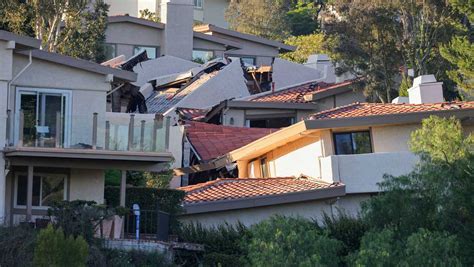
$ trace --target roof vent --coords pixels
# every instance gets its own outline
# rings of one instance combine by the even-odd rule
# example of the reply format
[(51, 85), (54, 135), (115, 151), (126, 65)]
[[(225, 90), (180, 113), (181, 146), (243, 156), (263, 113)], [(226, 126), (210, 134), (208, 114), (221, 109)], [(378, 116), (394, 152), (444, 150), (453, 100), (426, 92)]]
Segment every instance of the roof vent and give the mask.
[(437, 82), (434, 75), (423, 75), (415, 78), (412, 87), (408, 90), (409, 96), (409, 104), (416, 104), (437, 103), (444, 102), (443, 93), (442, 82)]

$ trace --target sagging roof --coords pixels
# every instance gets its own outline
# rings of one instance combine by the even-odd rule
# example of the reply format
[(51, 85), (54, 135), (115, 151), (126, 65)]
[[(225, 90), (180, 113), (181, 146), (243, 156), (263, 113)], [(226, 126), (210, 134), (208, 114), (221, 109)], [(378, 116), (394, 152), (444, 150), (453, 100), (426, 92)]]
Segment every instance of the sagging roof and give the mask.
[(352, 118), (361, 117), (378, 116), (400, 114), (443, 111), (468, 110), (474, 110), (474, 101), (468, 102), (448, 102), (428, 104), (396, 104), (388, 103), (384, 104), (380, 103), (355, 103), (320, 112), (309, 116), (308, 120), (334, 119), (341, 118)]
[(179, 188), (177, 189), (185, 192), (184, 206), (187, 214), (210, 212), (257, 207), (316, 200), (342, 196), (345, 195), (345, 185), (340, 183), (329, 183), (310, 178), (281, 177), (283, 178), (241, 178), (219, 179), (204, 183)]
[(208, 41), (224, 45), (225, 46), (229, 49), (235, 48), (239, 49), (243, 47), (238, 43), (227, 39), (221, 38), (207, 34), (206, 34), (199, 32), (194, 31), (193, 34), (194, 38), (202, 39)]
[(210, 111), (210, 109), (206, 109), (188, 108), (177, 108), (176, 111), (179, 114), (180, 118), (180, 119), (188, 121), (198, 121), (204, 119), (209, 111)]
[(233, 150), (243, 146), (273, 132), (275, 132), (279, 129), (250, 128), (226, 126), (197, 122), (188, 122), (186, 126), (186, 136), (200, 159), (200, 160), (205, 161), (211, 160), (223, 155)]
[(165, 28), (165, 24), (141, 18), (139, 18), (127, 15), (118, 15), (116, 16), (109, 16), (108, 19), (108, 23), (112, 24), (113, 23), (117, 23), (128, 22), (136, 24), (150, 27), (158, 29), (163, 29)]
[[(340, 83), (330, 84), (323, 82), (314, 82), (316, 81), (309, 82), (296, 86), (291, 87), (273, 92), (266, 92), (256, 97), (250, 99), (250, 101), (263, 102), (274, 102), (297, 103), (307, 103), (312, 101), (319, 94), (326, 93), (324, 97), (338, 93), (348, 92), (352, 90), (350, 86), (355, 82), (352, 80), (350, 81), (345, 81)], [(345, 89), (343, 90), (336, 90), (337, 89)]]
[(278, 48), (284, 52), (288, 52), (295, 51), (296, 47), (288, 45), (275, 41), (260, 37), (253, 35), (242, 33), (235, 31), (223, 28), (210, 24), (195, 26), (194, 29), (195, 32), (199, 32), (207, 34), (212, 34), (212, 32), (216, 32), (221, 34), (243, 39), (250, 41), (259, 43)]

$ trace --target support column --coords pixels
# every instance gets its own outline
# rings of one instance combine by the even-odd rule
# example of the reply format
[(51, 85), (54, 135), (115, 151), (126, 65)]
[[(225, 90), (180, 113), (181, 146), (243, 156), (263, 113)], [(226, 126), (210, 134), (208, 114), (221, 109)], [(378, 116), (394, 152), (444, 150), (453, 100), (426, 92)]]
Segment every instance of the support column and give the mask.
[(248, 169), (248, 161), (240, 160), (238, 162), (237, 160), (238, 176), (240, 178), (249, 178)]
[(26, 217), (26, 221), (29, 222), (31, 221), (32, 217), (32, 205), (33, 185), (33, 173), (34, 169), (32, 165), (29, 165), (28, 167), (27, 182), (27, 190)]
[(7, 220), (6, 215), (6, 177), (7, 173), (5, 171), (5, 160), (4, 160), (2, 151), (0, 151), (0, 226), (6, 223)]
[(120, 193), (120, 206), (125, 207), (126, 187), (126, 170), (122, 170), (121, 173)]

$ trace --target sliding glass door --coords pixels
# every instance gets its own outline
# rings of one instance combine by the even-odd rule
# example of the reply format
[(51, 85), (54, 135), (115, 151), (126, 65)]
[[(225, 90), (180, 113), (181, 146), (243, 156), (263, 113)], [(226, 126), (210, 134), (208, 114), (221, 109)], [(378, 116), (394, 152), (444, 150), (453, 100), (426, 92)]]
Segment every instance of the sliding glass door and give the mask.
[[(19, 88), (17, 92), (17, 98), (16, 107), (18, 116), (17, 125), (18, 132), (22, 132), (22, 136), (23, 146), (34, 147), (63, 147), (67, 146), (69, 140), (70, 110), (70, 92), (62, 90), (46, 89)], [(23, 128), (19, 130), (20, 124), (20, 112), (23, 112)], [(18, 134), (15, 134), (18, 141), (22, 137)]]

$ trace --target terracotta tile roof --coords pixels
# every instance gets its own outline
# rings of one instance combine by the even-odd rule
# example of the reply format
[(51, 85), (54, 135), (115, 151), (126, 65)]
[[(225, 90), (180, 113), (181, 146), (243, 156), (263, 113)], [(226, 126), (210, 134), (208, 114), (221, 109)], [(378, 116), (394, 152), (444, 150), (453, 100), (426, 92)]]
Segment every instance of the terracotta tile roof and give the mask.
[(253, 197), (276, 195), (281, 195), (291, 193), (310, 191), (321, 189), (332, 188), (343, 186), (341, 183), (328, 183), (312, 179), (288, 177), (282, 178), (228, 178), (219, 179), (195, 185), (178, 188), (186, 193), (184, 204), (190, 204), (210, 202), (224, 200), (232, 200), (243, 199)]
[(187, 108), (177, 108), (176, 111), (180, 116), (182, 120), (193, 120), (198, 121), (204, 118), (206, 115), (210, 110), (211, 109), (207, 109)]
[(334, 84), (329, 84), (322, 82), (311, 82), (297, 86), (286, 89), (280, 90), (273, 93), (267, 94), (252, 99), (249, 101), (266, 102), (278, 102), (301, 103), (306, 103), (305, 95), (317, 93), (329, 90), (346, 86), (350, 85), (354, 82), (353, 80)]
[(199, 122), (188, 122), (186, 129), (186, 134), (188, 139), (202, 160), (211, 160), (250, 143), (262, 137), (278, 130), (278, 129), (251, 128), (243, 127), (236, 127), (217, 125)]
[(365, 103), (356, 103), (320, 112), (312, 115), (307, 118), (311, 120), (325, 119), (346, 118), (361, 117), (396, 114), (403, 114), (435, 111), (458, 110), (467, 110), (474, 109), (474, 101), (467, 102), (450, 102), (427, 104), (399, 104)]

